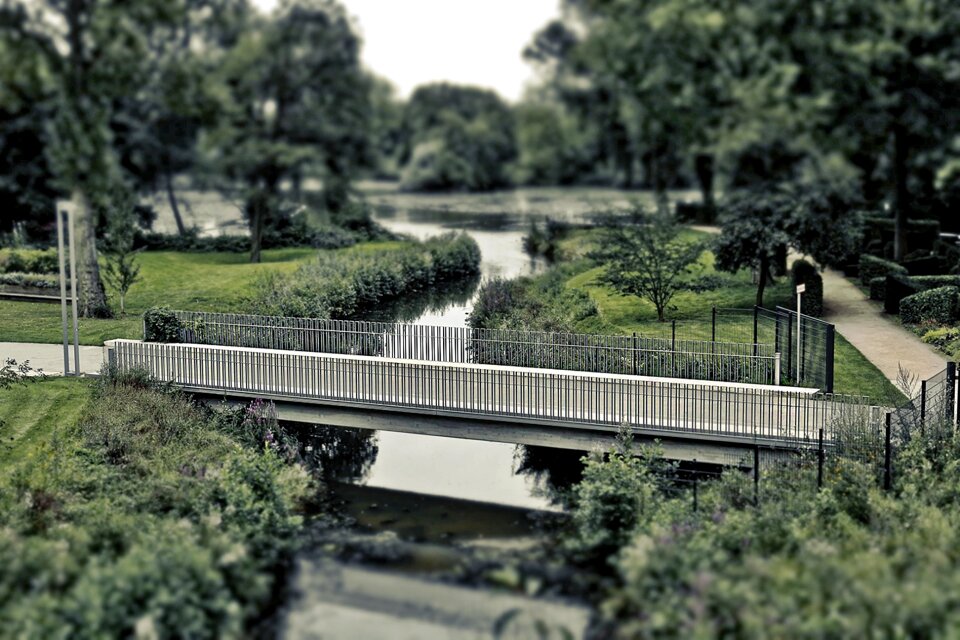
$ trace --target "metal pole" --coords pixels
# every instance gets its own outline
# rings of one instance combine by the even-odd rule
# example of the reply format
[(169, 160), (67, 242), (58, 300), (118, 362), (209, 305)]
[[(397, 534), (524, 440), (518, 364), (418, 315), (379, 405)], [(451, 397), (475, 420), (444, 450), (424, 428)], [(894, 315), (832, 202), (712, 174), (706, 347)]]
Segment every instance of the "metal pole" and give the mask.
[(57, 229), (60, 283), (61, 312), (63, 340), (64, 376), (68, 376), (70, 371), (69, 362), (69, 341), (67, 311), (66, 278), (66, 272), (64, 246), (64, 235), (63, 215), (57, 202), (55, 210)]
[(800, 385), (801, 377), (801, 364), (802, 360), (801, 345), (801, 300), (802, 292), (798, 286), (797, 299), (797, 372), (796, 381), (798, 386)]
[(73, 323), (74, 353), (74, 374), (78, 376), (81, 374), (80, 354), (79, 349), (78, 314), (78, 305), (79, 301), (77, 293), (76, 258), (75, 244), (74, 217), (74, 209), (72, 206), (67, 210), (68, 217), (70, 272), (71, 278), (72, 317)]
[(818, 437), (818, 466), (817, 485), (818, 489), (822, 488), (823, 482), (824, 452), (824, 447), (823, 443), (824, 435), (824, 429), (820, 427)]
[(927, 385), (927, 381), (923, 380), (921, 383), (921, 390), (920, 394), (921, 398), (920, 407), (920, 423), (921, 435), (923, 435), (925, 428), (926, 407)]
[(781, 353), (776, 351), (775, 355), (774, 380), (774, 384), (778, 386), (781, 384)]
[(891, 449), (891, 419), (892, 415), (889, 411), (886, 415), (885, 434), (884, 469), (884, 489), (889, 491), (892, 486), (892, 473), (891, 462), (892, 458)]
[(755, 505), (759, 505), (759, 482), (760, 478), (759, 459), (759, 445), (754, 445), (754, 461), (753, 466), (754, 478), (753, 476), (754, 484), (754, 499)]

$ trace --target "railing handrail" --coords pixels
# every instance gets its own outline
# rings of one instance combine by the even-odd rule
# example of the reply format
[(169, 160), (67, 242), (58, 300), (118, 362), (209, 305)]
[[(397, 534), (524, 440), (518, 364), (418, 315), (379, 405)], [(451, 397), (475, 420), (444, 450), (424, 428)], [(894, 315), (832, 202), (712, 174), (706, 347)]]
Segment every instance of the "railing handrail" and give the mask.
[[(126, 339), (117, 339), (104, 342), (107, 347), (117, 344), (157, 344), (167, 348), (199, 349), (208, 351), (223, 350), (280, 355), (284, 354), (319, 359), (354, 361), (370, 361), (466, 370), (509, 371), (519, 373), (534, 371), (545, 375), (614, 380), (629, 380), (643, 382), (764, 391), (794, 393), (805, 396), (812, 396), (820, 393), (817, 389), (806, 387), (776, 386), (762, 384), (714, 381), (684, 378), (674, 378), (658, 376), (646, 376), (598, 372), (470, 363), (433, 361), (399, 358), (365, 356), (361, 355), (236, 346), (212, 345), (193, 343), (147, 343), (142, 341)], [(836, 397), (842, 397), (838, 394), (830, 394)]]

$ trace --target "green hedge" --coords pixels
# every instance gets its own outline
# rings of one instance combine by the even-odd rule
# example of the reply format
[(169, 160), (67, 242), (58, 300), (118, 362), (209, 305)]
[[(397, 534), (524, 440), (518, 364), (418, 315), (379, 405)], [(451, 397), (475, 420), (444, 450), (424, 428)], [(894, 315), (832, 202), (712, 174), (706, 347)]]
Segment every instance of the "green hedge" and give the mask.
[(173, 343), (180, 342), (180, 333), (183, 326), (173, 311), (166, 307), (154, 307), (147, 310), (143, 315), (144, 331), (144, 340), (150, 342)]
[(0, 285), (35, 288), (38, 289), (57, 289), (59, 286), (59, 279), (57, 276), (45, 275), (34, 273), (19, 273), (13, 272), (0, 274)]
[(0, 249), (0, 274), (21, 273), (54, 275), (59, 273), (59, 259), (56, 249), (37, 250), (23, 249)]
[(869, 281), (869, 295), (871, 300), (880, 301), (884, 301), (886, 294), (886, 284), (887, 278), (885, 277), (878, 277), (874, 278)]
[(801, 296), (802, 304), (801, 309), (803, 313), (810, 316), (819, 317), (823, 315), (823, 280), (817, 268), (806, 260), (797, 260), (792, 267), (792, 277), (794, 288), (801, 284), (806, 284), (806, 292)]
[(302, 266), (292, 274), (264, 273), (257, 282), (249, 310), (255, 314), (342, 319), (354, 318), (362, 311), (371, 309), (383, 301), (426, 289), (439, 282), (478, 274), (480, 262), (480, 251), (474, 240), (465, 234), (447, 234), (421, 243), (410, 243), (397, 247), (320, 254), (316, 261)]
[(900, 313), (901, 319), (904, 323), (913, 324), (926, 323), (949, 324), (958, 319), (958, 296), (960, 289), (954, 286), (945, 286), (923, 291), (907, 297), (900, 301)]
[[(885, 252), (890, 256), (891, 246), (894, 240), (895, 231), (893, 218), (883, 217), (865, 217), (864, 222), (864, 248), (874, 252)], [(907, 231), (907, 248), (910, 253), (931, 251), (939, 238), (940, 226), (939, 221), (930, 219), (908, 220)]]
[(899, 264), (879, 258), (875, 256), (865, 254), (861, 256), (860, 261), (859, 274), (862, 283), (869, 286), (870, 280), (888, 275), (897, 274), (907, 275), (907, 270)]

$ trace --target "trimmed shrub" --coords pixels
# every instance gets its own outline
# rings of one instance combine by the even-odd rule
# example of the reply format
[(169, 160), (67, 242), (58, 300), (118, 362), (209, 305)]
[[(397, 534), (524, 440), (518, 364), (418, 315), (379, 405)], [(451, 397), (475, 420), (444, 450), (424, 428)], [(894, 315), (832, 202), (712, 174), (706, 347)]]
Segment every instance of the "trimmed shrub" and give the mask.
[(886, 296), (886, 285), (887, 277), (878, 277), (870, 280), (869, 285), (869, 296), (871, 300), (880, 301), (884, 301)]
[(799, 260), (794, 263), (792, 270), (792, 278), (794, 287), (801, 284), (806, 284), (806, 290), (802, 297), (801, 307), (802, 313), (810, 316), (819, 317), (823, 314), (823, 279), (815, 266), (804, 260)]
[(960, 289), (954, 286), (946, 286), (919, 292), (900, 301), (900, 314), (902, 322), (911, 324), (928, 323), (949, 324), (957, 320), (960, 315), (958, 311), (958, 296)]
[(35, 273), (26, 273), (13, 272), (0, 274), (0, 286), (9, 286), (42, 289), (55, 289), (59, 287), (59, 281), (58, 277), (49, 275), (43, 275)]
[(875, 256), (865, 254), (861, 256), (859, 271), (861, 282), (867, 286), (872, 279), (893, 274), (908, 275), (907, 269), (897, 263), (881, 259)]
[(148, 342), (175, 343), (180, 342), (180, 333), (183, 326), (173, 311), (166, 307), (153, 307), (145, 312), (143, 316), (144, 328), (144, 340)]
[(0, 254), (0, 274), (19, 273), (41, 274), (56, 275), (59, 271), (59, 259), (56, 249), (37, 250), (23, 249), (1, 249)]

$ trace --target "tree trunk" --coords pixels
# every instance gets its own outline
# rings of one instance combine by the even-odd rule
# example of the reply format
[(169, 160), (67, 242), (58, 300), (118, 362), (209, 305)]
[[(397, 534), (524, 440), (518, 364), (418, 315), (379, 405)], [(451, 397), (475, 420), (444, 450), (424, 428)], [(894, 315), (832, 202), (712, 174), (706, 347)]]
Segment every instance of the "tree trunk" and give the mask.
[(715, 219), (714, 179), (715, 173), (713, 156), (709, 154), (697, 154), (694, 159), (695, 171), (700, 189), (702, 198), (702, 205), (704, 210), (705, 216), (704, 222), (713, 223)]
[(249, 210), (250, 220), (251, 247), (250, 260), (251, 263), (261, 263), (261, 257), (262, 239), (266, 213), (262, 195), (258, 194), (249, 200), (250, 212)]
[(104, 288), (100, 274), (96, 238), (96, 222), (85, 193), (80, 189), (75, 189), (72, 194), (72, 201), (74, 212), (74, 226), (79, 306), (78, 311), (80, 316), (90, 318), (108, 318), (112, 316), (108, 305)]
[(761, 257), (758, 278), (758, 286), (756, 300), (756, 304), (759, 308), (763, 306), (763, 298), (769, 272), (769, 257), (765, 255)]
[(165, 172), (165, 183), (168, 200), (180, 235), (184, 234), (186, 230), (179, 208), (173, 184), (173, 177), (169, 172)]
[(895, 187), (894, 261), (902, 261), (908, 252), (907, 239), (909, 212), (910, 205), (909, 201), (908, 172), (909, 146), (908, 133), (903, 125), (898, 122), (894, 127), (894, 158), (893, 167)]

